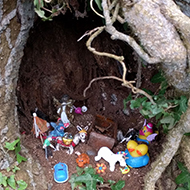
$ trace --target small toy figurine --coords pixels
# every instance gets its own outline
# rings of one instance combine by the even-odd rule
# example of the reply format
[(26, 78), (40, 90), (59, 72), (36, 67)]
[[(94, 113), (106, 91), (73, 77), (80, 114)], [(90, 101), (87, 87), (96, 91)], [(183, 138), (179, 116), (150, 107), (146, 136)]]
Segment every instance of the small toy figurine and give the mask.
[(103, 173), (104, 173), (107, 168), (105, 164), (103, 163), (99, 164), (98, 162), (96, 165), (96, 169), (97, 173), (100, 173), (98, 174)]
[(133, 168), (137, 168), (142, 167), (148, 164), (149, 160), (148, 151), (148, 146), (146, 144), (142, 144), (138, 145), (137, 141), (131, 140), (127, 143), (127, 149), (124, 151), (127, 153), (128, 157), (128, 159), (126, 159), (126, 164), (131, 167)]
[(125, 136), (123, 136), (123, 132), (120, 130), (118, 131), (117, 136), (118, 142), (119, 140), (121, 144), (122, 143), (125, 141), (128, 142), (130, 140), (135, 140), (138, 136), (138, 131), (136, 129), (130, 128), (129, 129)]
[(54, 97), (54, 102), (59, 105), (57, 112), (60, 116), (63, 123), (69, 123), (70, 125), (70, 121), (73, 120), (74, 116), (72, 113), (73, 111), (73, 106), (74, 100), (72, 100), (69, 96), (65, 94), (64, 96), (63, 94), (63, 96), (60, 102), (61, 102), (61, 106), (60, 103), (59, 104), (55, 98)]
[(73, 139), (73, 138), (72, 134), (71, 134), (67, 132), (66, 132), (63, 137), (62, 140), (65, 145), (70, 145), (72, 143)]
[(120, 168), (120, 170), (122, 173), (123, 174), (127, 174), (130, 170), (130, 169), (127, 165), (124, 169)]
[(153, 131), (152, 127), (153, 129), (153, 124), (151, 123), (146, 124), (146, 119), (143, 126), (143, 127), (139, 132), (139, 136), (137, 137), (137, 141), (140, 142), (140, 141), (144, 142), (148, 144), (153, 140), (154, 140), (157, 135), (157, 133), (154, 133), (153, 135)]
[(54, 129), (54, 130), (50, 132), (49, 136), (54, 137), (58, 137), (59, 136), (63, 137), (64, 135), (64, 131), (69, 125), (69, 123), (63, 123), (61, 119), (59, 118), (57, 122), (56, 123), (52, 122), (50, 122), (50, 124)]
[(77, 151), (77, 152), (74, 153), (78, 155), (78, 157), (76, 159), (77, 165), (80, 167), (84, 167), (85, 164), (89, 164), (90, 160), (89, 156), (87, 154), (83, 153), (81, 155), (81, 153)]
[(95, 161), (99, 161), (102, 158), (108, 162), (109, 162), (110, 167), (110, 171), (114, 172), (113, 171), (115, 170), (115, 166), (116, 162), (119, 162), (120, 164), (120, 166), (126, 166), (125, 159), (123, 155), (124, 154), (115, 154), (107, 147), (101, 147), (98, 152), (97, 156), (95, 156)]
[[(43, 145), (44, 150), (47, 146), (51, 146), (50, 143), (51, 140), (55, 140), (57, 144), (56, 145), (56, 150), (59, 150), (59, 146), (61, 146), (65, 148), (66, 148), (70, 149), (66, 152), (69, 154), (72, 154), (74, 150), (74, 147), (79, 144), (80, 141), (84, 143), (86, 139), (88, 127), (87, 125), (85, 128), (81, 128), (80, 126), (77, 126), (77, 130), (79, 131), (74, 137), (72, 141), (72, 139), (67, 139), (67, 141), (63, 134), (63, 139), (62, 136), (51, 136), (53, 137), (49, 136), (47, 137), (49, 140), (50, 141), (44, 144)], [(65, 145), (64, 141), (65, 139), (66, 143)], [(68, 134), (66, 133), (66, 135), (70, 135)], [(71, 138), (71, 136), (69, 137)]]
[(47, 121), (38, 117), (36, 113), (33, 113), (33, 127), (31, 131), (36, 135), (36, 138), (40, 136), (41, 139), (42, 137), (42, 135), (49, 129), (50, 125)]
[(54, 166), (54, 180), (58, 183), (63, 183), (67, 181), (68, 179), (68, 175), (69, 177), (68, 172), (68, 166), (64, 163), (59, 162), (59, 163)]

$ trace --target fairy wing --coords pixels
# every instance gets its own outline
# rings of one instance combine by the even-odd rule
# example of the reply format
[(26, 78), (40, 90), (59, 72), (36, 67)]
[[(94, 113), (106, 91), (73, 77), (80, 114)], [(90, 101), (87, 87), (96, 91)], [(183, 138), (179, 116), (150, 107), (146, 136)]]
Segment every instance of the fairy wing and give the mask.
[(154, 140), (157, 135), (157, 133), (154, 133), (150, 135), (147, 137), (147, 140), (151, 142), (152, 141)]

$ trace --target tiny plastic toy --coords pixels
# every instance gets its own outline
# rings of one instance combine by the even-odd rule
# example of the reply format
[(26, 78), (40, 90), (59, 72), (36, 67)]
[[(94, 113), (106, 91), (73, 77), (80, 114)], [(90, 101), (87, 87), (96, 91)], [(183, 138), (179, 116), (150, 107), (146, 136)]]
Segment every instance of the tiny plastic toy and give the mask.
[(82, 106), (81, 108), (82, 112), (85, 112), (89, 109), (85, 106)]
[(63, 183), (67, 181), (68, 179), (68, 166), (64, 163), (59, 162), (59, 163), (54, 166), (54, 180), (58, 183)]
[(151, 123), (146, 124), (146, 119), (143, 126), (143, 127), (139, 132), (139, 134), (137, 138), (138, 143), (139, 142), (141, 142), (139, 141), (144, 142), (148, 144), (152, 141), (154, 140), (157, 135), (157, 133), (153, 133), (153, 129), (151, 128), (153, 128), (153, 124)]
[(101, 174), (99, 173), (105, 173), (105, 171), (107, 168), (105, 164), (103, 163), (99, 164), (98, 162), (96, 165), (96, 169), (97, 173)]
[(135, 140), (138, 136), (138, 131), (136, 129), (130, 128), (129, 128), (128, 132), (124, 135), (126, 136), (123, 136), (123, 132), (120, 130), (118, 131), (117, 136), (118, 142), (119, 140), (121, 144), (122, 143), (125, 141), (128, 142), (130, 140)]
[(89, 164), (90, 160), (89, 156), (87, 154), (83, 153), (82, 154), (78, 152), (76, 152), (74, 153), (78, 155), (78, 157), (76, 159), (77, 164), (79, 167), (83, 167), (86, 165), (84, 164)]
[(101, 147), (98, 152), (97, 156), (95, 156), (95, 161), (99, 161), (102, 158), (108, 162), (110, 167), (110, 171), (114, 172), (113, 171), (115, 170), (115, 166), (116, 162), (119, 162), (121, 167), (122, 165), (123, 167), (126, 166), (125, 157), (124, 158), (123, 154), (115, 154), (107, 147)]
[(122, 173), (123, 174), (127, 174), (130, 170), (130, 169), (127, 165), (124, 169), (120, 168), (120, 170)]
[(69, 128), (69, 123), (63, 123), (61, 119), (59, 118), (57, 122), (56, 123), (52, 122), (50, 122), (50, 124), (54, 129), (54, 130), (50, 132), (51, 133), (47, 136), (56, 137), (60, 136), (63, 137), (64, 135), (64, 131), (68, 126)]
[(127, 153), (128, 159), (125, 160), (127, 165), (133, 168), (137, 168), (142, 167), (148, 164), (149, 160), (148, 150), (148, 146), (145, 144), (139, 144), (135, 141), (134, 140), (130, 140), (127, 144), (127, 149), (124, 151)]
[[(77, 130), (80, 131), (76, 134), (75, 134), (73, 139), (72, 142), (70, 142), (71, 139), (67, 139), (66, 141), (68, 142), (67, 143), (65, 144), (63, 140), (65, 140), (61, 137), (63, 136), (57, 136), (59, 137), (54, 136), (50, 138), (49, 138), (50, 136), (46, 137), (48, 138), (50, 142), (44, 143), (43, 146), (44, 150), (47, 146), (51, 146), (50, 145), (51, 140), (56, 140), (54, 141), (58, 144), (56, 144), (56, 150), (59, 150), (59, 146), (61, 146), (65, 148), (66, 148), (70, 149), (66, 152), (69, 154), (72, 154), (74, 150), (74, 147), (79, 144), (80, 141), (84, 143), (86, 139), (88, 127), (87, 125), (84, 129), (79, 126), (77, 126)], [(71, 144), (67, 144), (69, 142)], [(68, 141), (67, 140), (69, 140), (69, 141)]]
[[(61, 102), (61, 105), (59, 105), (57, 112), (60, 116), (63, 123), (69, 123), (70, 125), (70, 120), (72, 120), (74, 116), (72, 115), (73, 107), (74, 100), (72, 100), (69, 96), (65, 94), (64, 96), (63, 94), (63, 96), (60, 102)], [(69, 112), (68, 110), (69, 108)]]
[(41, 140), (42, 138), (42, 137), (47, 130), (48, 132), (48, 130), (50, 126), (50, 124), (45, 120), (38, 117), (36, 113), (33, 113), (33, 127), (31, 131), (36, 135), (36, 138), (40, 136)]

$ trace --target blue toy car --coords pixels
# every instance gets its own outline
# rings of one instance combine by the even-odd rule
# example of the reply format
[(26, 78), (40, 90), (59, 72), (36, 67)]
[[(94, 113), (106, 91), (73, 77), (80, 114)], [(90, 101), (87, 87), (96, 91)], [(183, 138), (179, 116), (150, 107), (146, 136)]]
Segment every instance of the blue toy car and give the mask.
[(59, 162), (59, 163), (54, 166), (54, 180), (58, 183), (63, 183), (67, 181), (68, 179), (68, 166), (64, 163)]

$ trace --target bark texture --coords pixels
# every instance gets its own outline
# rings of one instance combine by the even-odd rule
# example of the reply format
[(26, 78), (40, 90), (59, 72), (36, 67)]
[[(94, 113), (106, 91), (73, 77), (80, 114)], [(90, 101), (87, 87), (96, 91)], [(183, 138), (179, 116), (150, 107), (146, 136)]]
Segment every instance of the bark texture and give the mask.
[[(22, 56), (23, 56), (23, 50), (27, 40), (30, 28), (33, 26), (34, 17), (33, 2), (28, 0), (24, 1), (19, 0), (9, 1), (4, 1), (0, 0), (0, 57), (1, 61), (0, 68), (0, 108), (0, 137), (1, 141), (0, 146), (0, 156), (1, 160), (0, 167), (1, 170), (5, 169), (15, 163), (15, 159), (11, 152), (12, 151), (6, 152), (3, 147), (6, 141), (10, 142), (14, 141), (18, 137), (20, 137), (19, 132), (19, 125), (17, 111), (17, 101), (15, 93), (18, 77), (19, 68)], [(15, 178), (18, 180), (22, 179), (26, 181), (28, 184), (27, 190), (28, 189), (46, 189), (47, 184), (44, 177), (43, 172), (38, 162), (33, 160), (33, 159), (26, 149), (22, 146), (22, 155), (27, 157), (28, 161), (19, 165), (21, 170), (17, 173)], [(40, 175), (40, 182), (38, 179)]]

